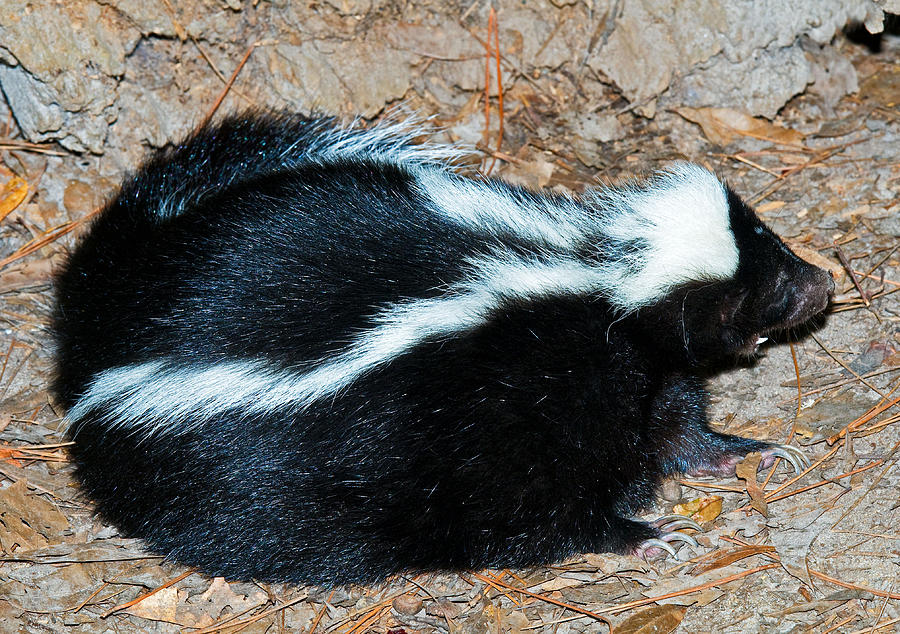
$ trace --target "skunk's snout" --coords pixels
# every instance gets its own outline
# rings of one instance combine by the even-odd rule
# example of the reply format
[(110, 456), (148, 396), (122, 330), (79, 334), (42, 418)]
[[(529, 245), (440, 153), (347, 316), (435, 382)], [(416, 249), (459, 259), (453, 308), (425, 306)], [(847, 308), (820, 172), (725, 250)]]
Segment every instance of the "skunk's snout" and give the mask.
[(782, 327), (788, 327), (801, 324), (824, 310), (828, 305), (834, 293), (835, 283), (830, 273), (803, 261), (801, 266), (785, 289), (788, 294), (787, 310)]

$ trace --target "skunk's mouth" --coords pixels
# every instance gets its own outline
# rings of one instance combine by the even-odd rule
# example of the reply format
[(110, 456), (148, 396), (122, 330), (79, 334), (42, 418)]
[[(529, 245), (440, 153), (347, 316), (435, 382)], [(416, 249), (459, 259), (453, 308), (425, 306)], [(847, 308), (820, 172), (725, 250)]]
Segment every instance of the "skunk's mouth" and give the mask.
[(782, 320), (747, 337), (745, 347), (755, 352), (761, 344), (768, 340), (770, 335), (778, 333), (789, 333), (792, 329), (802, 326), (825, 311), (828, 307), (833, 293), (833, 282), (829, 279), (830, 284), (826, 288), (823, 284), (821, 292), (807, 293), (791, 305)]
[(739, 355), (750, 357), (754, 356), (758, 351), (760, 346), (770, 339), (769, 338), (760, 334), (751, 334), (745, 339), (743, 344), (738, 351)]
[(753, 355), (758, 351), (759, 347), (769, 340), (770, 336), (781, 334), (789, 336), (792, 329), (803, 326), (815, 318), (824, 313), (829, 304), (829, 298), (827, 297), (817, 305), (807, 305), (793, 310), (784, 321), (761, 331), (747, 336), (741, 350), (744, 354)]

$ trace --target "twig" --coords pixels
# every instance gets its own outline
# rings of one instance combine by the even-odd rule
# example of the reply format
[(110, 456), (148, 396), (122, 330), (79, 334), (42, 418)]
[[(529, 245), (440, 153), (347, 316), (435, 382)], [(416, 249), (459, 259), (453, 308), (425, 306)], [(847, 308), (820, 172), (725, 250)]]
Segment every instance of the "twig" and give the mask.
[(493, 588), (501, 595), (507, 598), (518, 607), (522, 607), (522, 603), (513, 596), (513, 591), (510, 591), (494, 582), (498, 580), (495, 574), (486, 573), (490, 576), (491, 580), (486, 582)]
[(870, 629), (857, 630), (848, 634), (870, 634), (889, 626), (894, 625), (900, 622), (900, 616), (880, 623), (877, 623)]
[(32, 143), (6, 138), (0, 138), (0, 150), (18, 150), (28, 152), (32, 152), (56, 156), (67, 156), (69, 153), (53, 149), (50, 145)]
[(177, 577), (138, 597), (128, 602), (114, 607), (102, 615), (100, 617), (104, 619), (117, 612), (128, 608), (144, 600), (162, 590), (168, 588), (191, 575), (196, 571), (192, 570), (189, 570)]
[(850, 432), (854, 431), (885, 411), (900, 403), (900, 397), (895, 398), (889, 402), (888, 399), (900, 386), (898, 382), (884, 397), (881, 401), (864, 414), (855, 420), (849, 423), (843, 429), (826, 439), (827, 444), (832, 445)]
[[(852, 511), (877, 485), (890, 468), (896, 463), (896, 460), (891, 460), (879, 474), (869, 488), (856, 500), (848, 508), (835, 523), (830, 527), (833, 529), (845, 518), (849, 515)], [(900, 441), (897, 442), (886, 457), (882, 461), (888, 461), (890, 459), (900, 446)]]
[(510, 585), (500, 581), (492, 580), (478, 573), (472, 573), (474, 577), (489, 585), (496, 584), (506, 588), (526, 595), (551, 604), (571, 610), (605, 623), (612, 628), (610, 620), (606, 617), (594, 612), (552, 598)]
[(327, 608), (328, 602), (334, 597), (335, 590), (332, 590), (328, 597), (323, 603), (322, 607), (317, 614), (307, 634), (313, 634), (318, 626)]
[[(804, 396), (808, 396), (840, 387), (852, 383), (858, 382), (860, 380), (855, 377), (851, 378), (845, 379), (823, 385), (805, 392)], [(891, 367), (889, 368), (884, 368), (861, 375), (864, 378), (870, 378), (893, 372), (897, 372), (900, 371), (900, 367)], [(783, 401), (780, 403), (785, 403), (788, 401)]]
[(852, 268), (843, 251), (839, 245), (835, 243), (833, 246), (842, 265), (848, 273), (855, 287), (866, 306), (870, 306), (870, 299), (860, 284)]
[[(868, 587), (841, 581), (811, 568), (807, 567), (809, 574), (829, 583), (849, 589), (870, 593), (876, 596), (893, 599), (900, 599), (900, 594), (876, 590)], [(752, 546), (755, 545), (739, 539), (727, 536), (722, 538), (726, 541), (745, 546)], [(761, 554), (766, 557), (779, 562), (778, 564), (770, 564), (770, 566), (779, 566), (781, 559), (777, 552), (766, 552)]]
[[(807, 162), (796, 166), (784, 172), (781, 176), (764, 187), (756, 193), (750, 199), (750, 204), (756, 204), (770, 195), (784, 184), (790, 176), (843, 151), (851, 146), (870, 139), (860, 139), (825, 149), (811, 157)], [(768, 138), (767, 140), (776, 142)]]
[(771, 175), (779, 179), (783, 178), (783, 176), (773, 171), (738, 154), (728, 155), (735, 160), (748, 165), (753, 168), (762, 171)]
[[(792, 357), (796, 380), (798, 394), (797, 401), (797, 407), (790, 431), (787, 438), (786, 443), (790, 443), (795, 434), (796, 426), (801, 412), (802, 398), (803, 394), (802, 389), (800, 373), (795, 347), (792, 341), (789, 346)], [(769, 473), (762, 485), (762, 490), (766, 489), (771, 479), (774, 475), (781, 461), (781, 457), (776, 457)]]
[(824, 352), (844, 369), (850, 373), (866, 386), (883, 398), (885, 397), (884, 393), (862, 377), (845, 363), (833, 354), (821, 341), (815, 334), (810, 333), (810, 337), (819, 345)]
[(45, 232), (41, 238), (29, 242), (12, 254), (0, 261), (0, 269), (17, 260), (23, 258), (66, 235), (91, 218), (98, 214), (101, 208), (97, 208), (80, 219), (66, 223), (54, 229)]
[(215, 113), (230, 90), (238, 75), (248, 60), (253, 51), (260, 43), (255, 41), (247, 50), (240, 62), (226, 83), (222, 91), (202, 121), (201, 128), (207, 125)]
[[(869, 633), (870, 634), (875, 632), (880, 621), (884, 613), (886, 606), (889, 601), (888, 597), (885, 597), (885, 599), (882, 603), (880, 610), (875, 620)], [(896, 581), (896, 576), (892, 580), (888, 592), (892, 591), (895, 585)]]
[(759, 566), (755, 568), (743, 571), (730, 576), (715, 580), (696, 586), (689, 588), (646, 599), (638, 600), (600, 610), (601, 613), (615, 614), (648, 604), (701, 591), (737, 580), (759, 572), (780, 567), (780, 563), (773, 563)]
[(771, 502), (777, 501), (827, 484), (835, 483), (839, 480), (865, 471), (883, 464), (884, 460), (879, 459), (867, 465), (839, 475), (834, 477), (825, 479), (793, 491), (771, 497), (767, 496), (766, 501)]
[[(496, 74), (498, 94), (498, 130), (497, 145), (495, 151), (499, 152), (502, 144), (504, 128), (504, 109), (502, 75), (500, 61), (499, 28), (498, 20), (495, 15), (495, 11), (492, 6), (491, 14), (495, 16), (493, 25), (495, 58), (496, 62)], [(487, 171), (488, 176), (493, 169), (497, 160), (495, 155), (492, 160), (491, 164)]]

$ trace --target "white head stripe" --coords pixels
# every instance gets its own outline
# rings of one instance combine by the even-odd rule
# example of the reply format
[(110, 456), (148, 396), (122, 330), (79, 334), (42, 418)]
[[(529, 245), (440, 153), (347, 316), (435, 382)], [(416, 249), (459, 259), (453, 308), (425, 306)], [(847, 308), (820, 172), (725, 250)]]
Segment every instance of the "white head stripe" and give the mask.
[(660, 173), (647, 186), (593, 191), (586, 202), (595, 205), (600, 213), (600, 232), (609, 242), (604, 266), (608, 268), (611, 280), (609, 300), (621, 310), (627, 312), (656, 301), (677, 285), (692, 281), (706, 281), (730, 278), (736, 271), (738, 264), (738, 249), (730, 225), (729, 205), (724, 185), (709, 171), (690, 163), (678, 163), (668, 171)]

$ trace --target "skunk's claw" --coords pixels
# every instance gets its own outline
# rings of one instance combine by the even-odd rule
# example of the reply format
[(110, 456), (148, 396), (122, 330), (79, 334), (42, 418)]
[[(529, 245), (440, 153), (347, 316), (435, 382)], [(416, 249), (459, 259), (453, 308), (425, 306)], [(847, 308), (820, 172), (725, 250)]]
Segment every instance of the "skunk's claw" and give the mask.
[(660, 529), (664, 526), (673, 531), (682, 528), (690, 528), (698, 531), (702, 531), (702, 527), (696, 522), (688, 517), (677, 514), (671, 514), (659, 518), (651, 524)]
[(635, 549), (635, 554), (647, 560), (663, 551), (675, 556), (676, 552), (670, 542), (681, 541), (696, 549), (699, 545), (691, 535), (674, 530), (680, 528), (690, 528), (696, 530), (702, 530), (701, 526), (687, 516), (677, 515), (666, 515), (651, 523), (657, 528), (665, 527), (670, 530), (661, 533), (658, 537), (645, 540)]
[(807, 469), (810, 465), (809, 459), (805, 456), (801, 450), (789, 445), (775, 445), (763, 452), (763, 462), (761, 462), (760, 467), (768, 467), (773, 463), (775, 458), (781, 458), (787, 461), (794, 469), (797, 474), (801, 473)]
[(668, 543), (660, 538), (651, 538), (641, 543), (637, 548), (635, 554), (640, 557), (646, 560), (655, 555), (660, 551), (664, 550), (673, 556), (676, 556), (676, 550)]

